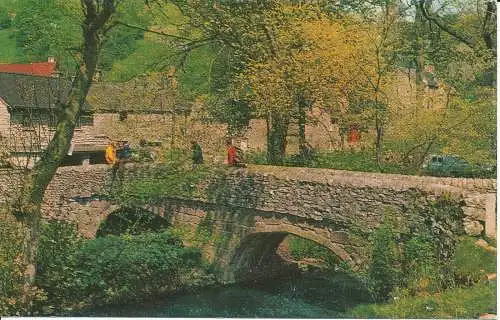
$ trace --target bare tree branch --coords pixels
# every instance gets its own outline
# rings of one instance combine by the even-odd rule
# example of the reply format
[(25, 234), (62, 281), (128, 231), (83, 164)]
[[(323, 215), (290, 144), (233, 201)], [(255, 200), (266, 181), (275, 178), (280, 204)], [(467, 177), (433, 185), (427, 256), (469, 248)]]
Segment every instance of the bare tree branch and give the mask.
[(126, 26), (126, 27), (139, 30), (150, 33), (160, 35), (166, 37), (182, 40), (190, 41), (194, 41), (194, 39), (192, 39), (180, 36), (153, 30), (139, 26), (134, 25), (121, 21), (116, 21), (115, 24), (120, 25)]
[(474, 50), (477, 50), (477, 42), (468, 35), (463, 34), (462, 32), (445, 23), (442, 18), (435, 14), (429, 11), (428, 5), (426, 5), (426, 0), (419, 0), (417, 10), (420, 10), (425, 18), (435, 24), (441, 29), (454, 37), (461, 42), (465, 44)]

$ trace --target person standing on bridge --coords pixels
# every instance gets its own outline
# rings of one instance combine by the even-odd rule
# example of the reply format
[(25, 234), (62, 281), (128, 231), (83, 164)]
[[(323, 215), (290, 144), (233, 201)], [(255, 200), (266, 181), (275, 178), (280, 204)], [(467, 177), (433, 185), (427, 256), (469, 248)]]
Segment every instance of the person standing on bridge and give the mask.
[(114, 166), (115, 165), (117, 161), (116, 152), (116, 146), (114, 142), (112, 141), (110, 141), (105, 150), (105, 159), (107, 163)]
[(233, 145), (231, 139), (228, 139), (226, 144), (227, 146), (227, 163), (229, 166), (244, 167), (245, 167), (245, 165), (241, 160), (238, 155), (238, 149), (237, 147)]
[(192, 142), (191, 140), (192, 152), (193, 169), (197, 167), (199, 165), (203, 164), (203, 155), (201, 147), (194, 139)]

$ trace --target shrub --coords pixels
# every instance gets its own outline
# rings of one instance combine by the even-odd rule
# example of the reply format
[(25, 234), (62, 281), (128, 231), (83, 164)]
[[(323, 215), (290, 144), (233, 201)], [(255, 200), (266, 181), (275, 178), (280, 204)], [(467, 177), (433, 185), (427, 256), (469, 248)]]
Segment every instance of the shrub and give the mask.
[(336, 265), (339, 261), (338, 257), (334, 254), (327, 248), (313, 241), (295, 236), (288, 236), (286, 240), (288, 243), (288, 248), (291, 255), (295, 260), (301, 260), (305, 258), (314, 258), (322, 260), (330, 266)]
[(0, 316), (37, 315), (41, 305), (45, 301), (46, 297), (44, 292), (36, 287), (31, 288), (28, 294), (31, 298), (32, 305), (28, 306), (23, 303), (24, 283), (24, 272), (26, 267), (24, 263), (23, 249), (24, 229), (21, 223), (16, 220), (13, 215), (6, 210), (0, 210), (0, 306)]
[(496, 313), (496, 283), (484, 283), (468, 288), (455, 288), (445, 291), (438, 295), (414, 297), (407, 295), (396, 296), (394, 300), (389, 303), (381, 304), (359, 305), (347, 312), (348, 316), (354, 318), (439, 318), (468, 318), (473, 319), (484, 313)]
[(2, 212), (0, 223), (0, 237), (3, 241), (0, 241), (0, 315), (16, 315), (22, 310), (21, 299), (23, 291), (23, 275), (24, 269), (22, 251), (22, 244), (23, 234), (21, 225), (11, 216), (8, 213)]
[(403, 273), (407, 289), (413, 295), (421, 293), (436, 292), (441, 290), (445, 285), (442, 280), (444, 276), (442, 272), (438, 257), (438, 251), (432, 238), (426, 235), (419, 235), (410, 239), (404, 243), (403, 266)]
[(36, 284), (47, 292), (48, 300), (45, 313), (50, 313), (54, 308), (59, 309), (72, 304), (76, 301), (83, 299), (82, 293), (80, 289), (77, 285), (78, 273), (78, 263), (75, 259), (75, 255), (83, 244), (83, 239), (78, 236), (76, 225), (58, 221), (51, 221), (42, 225), (42, 231), (39, 241), (37, 261), (37, 271)]
[(206, 166), (199, 166), (193, 170), (188, 166), (189, 162), (181, 163), (174, 159), (173, 161), (153, 168), (142, 168), (136, 172), (135, 176), (130, 176), (123, 180), (119, 187), (110, 189), (112, 199), (124, 206), (133, 207), (143, 204), (149, 204), (154, 203), (162, 199), (167, 195), (171, 197), (184, 197), (197, 195), (199, 183), (220, 172), (220, 170)]
[(135, 235), (147, 232), (156, 232), (167, 229), (171, 224), (164, 218), (147, 210), (140, 208), (123, 208), (110, 214), (106, 220), (102, 222), (95, 236), (100, 237), (108, 235), (135, 234)]
[(139, 235), (108, 236), (86, 241), (78, 237), (75, 226), (59, 222), (51, 222), (44, 226), (39, 247), (37, 284), (48, 293), (48, 301), (45, 313), (81, 306), (85, 304), (98, 304), (115, 303), (141, 300), (148, 296), (160, 293), (166, 290), (176, 289), (183, 285), (182, 276), (201, 264), (201, 253), (195, 249), (184, 248), (180, 239), (167, 231), (160, 233), (146, 233)]
[(120, 237), (114, 236), (109, 236), (89, 241), (82, 246), (81, 250), (77, 253), (76, 260), (78, 264), (78, 284), (82, 289), (86, 296), (90, 297), (91, 301), (97, 304), (123, 302), (143, 299), (145, 296), (177, 288), (181, 285), (180, 280), (183, 272), (187, 272), (192, 268), (200, 265), (201, 257), (200, 250), (182, 247), (182, 241), (167, 231), (162, 233), (143, 234), (136, 236), (125, 235)]
[(368, 274), (375, 297), (379, 300), (385, 300), (398, 283), (399, 283), (400, 271), (397, 267), (399, 260), (396, 243), (396, 235), (393, 223), (390, 218), (386, 216), (383, 223), (377, 231), (373, 232), (371, 261), (368, 270)]

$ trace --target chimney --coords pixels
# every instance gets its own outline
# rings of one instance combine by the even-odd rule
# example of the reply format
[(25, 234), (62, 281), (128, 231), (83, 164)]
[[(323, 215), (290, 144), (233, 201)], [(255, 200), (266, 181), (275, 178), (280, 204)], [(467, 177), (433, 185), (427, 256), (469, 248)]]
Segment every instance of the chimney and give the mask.
[(51, 63), (55, 63), (55, 58), (51, 56), (48, 57), (48, 62)]

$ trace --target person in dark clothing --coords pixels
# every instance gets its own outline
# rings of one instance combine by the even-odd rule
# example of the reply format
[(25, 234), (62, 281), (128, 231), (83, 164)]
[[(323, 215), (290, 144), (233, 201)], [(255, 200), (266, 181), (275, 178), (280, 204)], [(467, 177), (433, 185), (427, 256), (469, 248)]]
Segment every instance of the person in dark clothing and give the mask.
[(130, 160), (132, 153), (132, 151), (128, 142), (129, 141), (124, 141), (119, 151), (118, 156), (120, 160), (121, 161), (126, 160), (124, 161)]
[(191, 141), (192, 149), (192, 153), (193, 169), (196, 165), (203, 164), (203, 155), (202, 150), (200, 146), (195, 140)]

